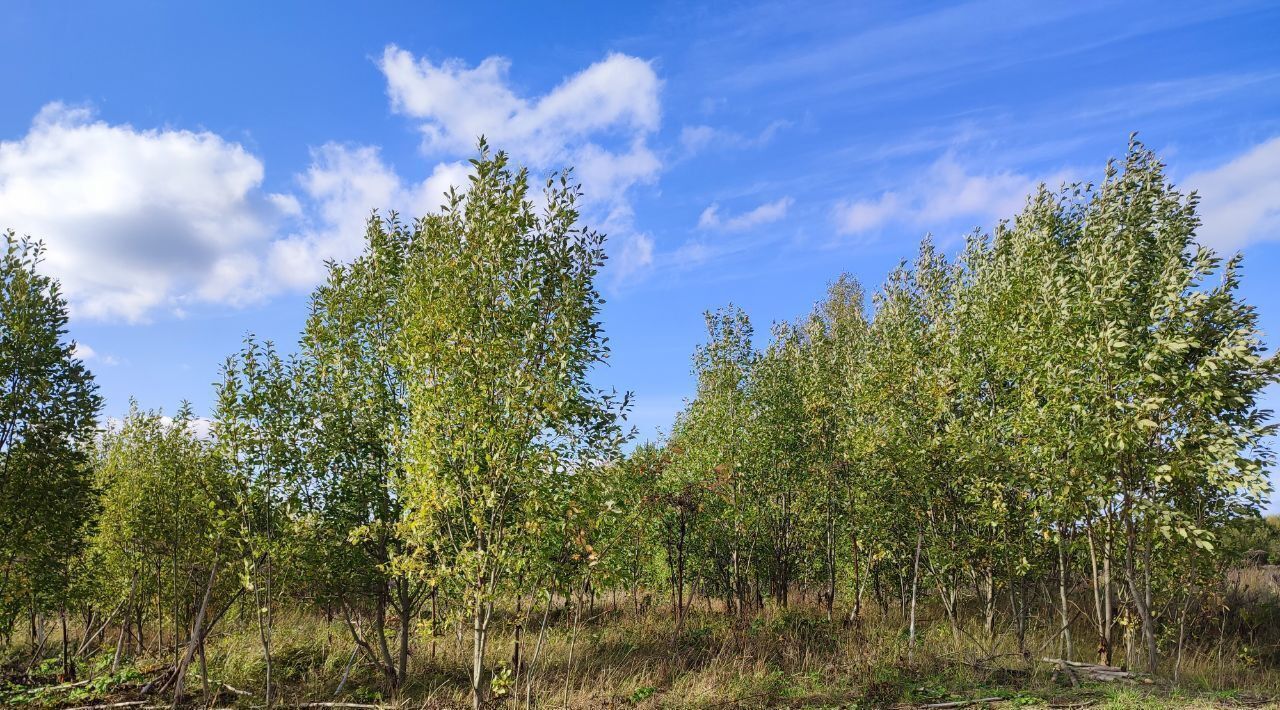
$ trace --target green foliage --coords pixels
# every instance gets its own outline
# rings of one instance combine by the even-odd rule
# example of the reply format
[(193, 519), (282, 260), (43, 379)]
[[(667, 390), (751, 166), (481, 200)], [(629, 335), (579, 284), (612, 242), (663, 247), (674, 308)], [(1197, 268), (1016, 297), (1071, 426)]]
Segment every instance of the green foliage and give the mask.
[(427, 565), (423, 572), (461, 590), (463, 608), (474, 629), (473, 687), (478, 704), (482, 691), (485, 636), (495, 597), (510, 580), (539, 575), (559, 555), (591, 565), (595, 556), (582, 524), (601, 503), (594, 477), (622, 441), (618, 420), (627, 402), (589, 385), (588, 374), (609, 355), (598, 319), (601, 299), (593, 281), (604, 259), (603, 235), (578, 225), (579, 189), (564, 174), (547, 182), (540, 215), (528, 197), (528, 172), (509, 170), (505, 153), (490, 154), (482, 141), (467, 191), (451, 194), (443, 212), (419, 221), (409, 252), (404, 290), (399, 298), (404, 327), (398, 343), (405, 361), (411, 417), (407, 443), (412, 463), (407, 470), (408, 535)]
[(184, 404), (173, 418), (138, 409), (135, 402), (126, 416), (103, 433), (98, 443), (96, 475), (102, 506), (101, 521), (92, 542), (91, 558), (96, 566), (96, 602), (124, 618), (155, 609), (168, 616), (174, 639), (185, 634), (202, 594), (211, 564), (220, 557), (232, 555), (225, 543), (234, 524), (234, 490), (209, 442), (199, 436), (190, 406)]
[[(972, 234), (957, 259), (949, 260), (926, 238), (914, 264), (902, 264), (873, 297), (874, 313), (864, 318), (862, 292), (843, 277), (806, 320), (775, 326), (770, 344), (757, 352), (746, 315), (732, 307), (708, 317), (708, 340), (693, 356), (698, 393), (678, 417), (664, 450), (637, 449), (637, 461), (666, 461), (659, 476), (630, 481), (650, 488), (643, 500), (662, 500), (679, 480), (692, 525), (666, 524), (667, 531), (689, 530), (688, 557), (668, 554), (672, 569), (695, 569), (699, 587), (738, 611), (763, 604), (766, 589), (781, 606), (794, 585), (815, 590), (829, 609), (838, 593), (849, 595), (856, 621), (868, 586), (886, 607), (885, 584), (893, 584), (913, 643), (917, 597), (932, 596), (959, 638), (965, 613), (976, 613), (993, 639), (1002, 613), (1024, 638), (1037, 580), (1052, 580), (1060, 625), (1083, 613), (1092, 623), (1101, 658), (1110, 661), (1123, 624), (1143, 638), (1124, 641), (1129, 663), (1155, 667), (1161, 646), (1176, 651), (1198, 591), (1222, 578), (1221, 534), (1238, 550), (1269, 489), (1265, 473), (1274, 461), (1266, 439), (1275, 431), (1257, 397), (1277, 376), (1277, 359), (1265, 357), (1254, 310), (1238, 299), (1240, 257), (1223, 261), (1196, 243), (1196, 199), (1177, 192), (1156, 157), (1135, 141), (1123, 163), (1111, 163), (1100, 185), (1072, 185), (1031, 195), (1023, 212), (988, 235)], [(1080, 588), (1093, 598), (1073, 613), (1067, 596)], [(1268, 539), (1254, 522), (1251, 535), (1264, 550)], [(1062, 653), (1073, 654), (1072, 635), (1062, 634)], [(977, 609), (962, 608), (970, 595)]]
[[(297, 406), (313, 427), (301, 446), (304, 478), (299, 515), (291, 534), (300, 539), (306, 573), (301, 582), (312, 589), (316, 597), (356, 621), (363, 619), (372, 624), (375, 639), (383, 638), (389, 609), (400, 619), (402, 631), (410, 625), (431, 584), (407, 572), (417, 561), (409, 553), (404, 534), (405, 441), (410, 421), (404, 358), (398, 354), (402, 310), (398, 307), (413, 231), (394, 218), (384, 221), (375, 215), (368, 223), (365, 252), (350, 264), (330, 263), (327, 280), (313, 294), (300, 357), (294, 364)], [(370, 643), (352, 623), (349, 628), (357, 644), (377, 648), (379, 663), (393, 686), (403, 682), (409, 650), (407, 633), (400, 634), (401, 648), (395, 659), (386, 643)]]
[(96, 503), (89, 452), (101, 402), (91, 374), (75, 355), (75, 344), (66, 338), (68, 308), (57, 281), (39, 272), (44, 247), (6, 232), (0, 262), (0, 532), (0, 632), (7, 634), (24, 601), (31, 603), (33, 612), (65, 608), (74, 589), (73, 571), (95, 519)]
[[(473, 703), (502, 696), (519, 703), (556, 694), (569, 705), (575, 672), (601, 672), (593, 653), (641, 654), (647, 669), (607, 700), (643, 704), (712, 696), (687, 680), (707, 670), (735, 702), (923, 702), (954, 698), (995, 677), (1025, 679), (1042, 653), (1180, 674), (1193, 646), (1215, 639), (1220, 662), (1250, 674), (1274, 664), (1277, 610), (1268, 563), (1280, 556), (1280, 527), (1261, 518), (1276, 428), (1258, 398), (1280, 375), (1280, 360), (1265, 354), (1255, 310), (1240, 298), (1241, 258), (1223, 259), (1198, 244), (1197, 198), (1177, 191), (1157, 158), (1135, 141), (1097, 183), (1038, 189), (1019, 214), (947, 254), (928, 238), (869, 298), (852, 278), (841, 275), (809, 313), (758, 338), (747, 313), (733, 305), (706, 313), (706, 339), (692, 354), (696, 388), (665, 437), (622, 454), (629, 398), (592, 384), (610, 354), (600, 321), (604, 236), (579, 224), (580, 187), (560, 173), (534, 199), (527, 174), (481, 142), (468, 182), (436, 212), (409, 223), (372, 214), (358, 258), (328, 265), (294, 356), (251, 336), (223, 367), (211, 438), (201, 437), (187, 405), (171, 419), (133, 407), (121, 422), (96, 432), (97, 394), (66, 336), (66, 305), (53, 281), (38, 274), (40, 248), (7, 235), (0, 288), (0, 636), (27, 610), (32, 642), (24, 673), (72, 675), (73, 665), (47, 654), (51, 613), (82, 612), (95, 681), (57, 698), (7, 688), (5, 703), (86, 701), (123, 682), (130, 655), (172, 656), (175, 672), (147, 688), (181, 698), (188, 668), (220, 619), (232, 620), (212, 663), (234, 679), (259, 683), (267, 705), (341, 671), (349, 697), (379, 698), (420, 692), (413, 661), (444, 686), (468, 666)], [(611, 633), (622, 606), (661, 629)], [(964, 653), (973, 663), (940, 667), (941, 647)], [(1147, 704), (1153, 695), (1114, 693), (1113, 702)], [(1020, 705), (1040, 696), (991, 691)]]

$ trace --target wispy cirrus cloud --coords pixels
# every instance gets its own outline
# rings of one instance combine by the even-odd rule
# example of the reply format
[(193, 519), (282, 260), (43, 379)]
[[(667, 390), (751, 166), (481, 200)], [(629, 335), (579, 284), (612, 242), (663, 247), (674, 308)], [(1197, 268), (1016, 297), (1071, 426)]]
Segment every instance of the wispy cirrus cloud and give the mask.
[(940, 228), (960, 220), (972, 221), (965, 227), (988, 226), (1000, 219), (1014, 216), (1023, 206), (1027, 197), (1040, 183), (1057, 184), (1066, 180), (1066, 172), (1039, 178), (1011, 170), (984, 172), (971, 170), (961, 165), (954, 155), (947, 154), (925, 169), (911, 182), (871, 197), (841, 199), (832, 208), (832, 217), (837, 233), (845, 235), (872, 236), (890, 226), (902, 226), (924, 229)]
[(779, 119), (771, 122), (757, 133), (753, 135), (723, 128), (719, 128), (704, 124), (695, 124), (682, 127), (679, 140), (686, 157), (691, 157), (710, 149), (753, 149), (765, 146), (772, 142), (779, 133), (794, 124), (788, 120)]
[[(1073, 179), (1072, 171), (1062, 170), (1041, 177), (1014, 170), (980, 171), (962, 165), (953, 153), (947, 153), (905, 184), (869, 197), (841, 199), (834, 204), (830, 215), (838, 234), (869, 237), (893, 227), (907, 227), (925, 230), (941, 228), (966, 220), (965, 227), (988, 227), (998, 220), (1015, 216), (1042, 182), (1052, 188)], [(1201, 243), (1227, 253), (1260, 242), (1280, 240), (1280, 137), (1272, 137), (1225, 158), (1219, 164), (1189, 174), (1176, 180), (1181, 189), (1197, 191), (1200, 199), (1199, 212), (1202, 223), (1197, 236)]]
[(704, 230), (734, 232), (747, 230), (784, 219), (794, 200), (788, 196), (760, 205), (748, 211), (734, 215), (721, 215), (719, 203), (713, 203), (703, 210), (699, 218), (698, 228)]
[(1201, 196), (1200, 211), (1203, 225), (1198, 232), (1199, 242), (1222, 251), (1233, 251), (1257, 242), (1280, 240), (1280, 137), (1274, 137), (1250, 148), (1222, 165), (1188, 175), (1182, 182), (1188, 188), (1196, 190)]

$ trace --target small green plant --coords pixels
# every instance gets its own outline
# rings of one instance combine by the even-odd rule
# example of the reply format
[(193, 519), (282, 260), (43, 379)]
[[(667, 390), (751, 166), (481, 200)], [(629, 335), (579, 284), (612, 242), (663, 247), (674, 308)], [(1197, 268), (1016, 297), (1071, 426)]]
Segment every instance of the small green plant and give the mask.
[(512, 670), (506, 667), (502, 667), (495, 670), (490, 680), (490, 690), (493, 697), (503, 697), (509, 693), (513, 686), (514, 682)]
[(630, 702), (634, 704), (638, 704), (650, 698), (655, 694), (657, 689), (652, 686), (644, 686), (633, 691), (629, 697)]

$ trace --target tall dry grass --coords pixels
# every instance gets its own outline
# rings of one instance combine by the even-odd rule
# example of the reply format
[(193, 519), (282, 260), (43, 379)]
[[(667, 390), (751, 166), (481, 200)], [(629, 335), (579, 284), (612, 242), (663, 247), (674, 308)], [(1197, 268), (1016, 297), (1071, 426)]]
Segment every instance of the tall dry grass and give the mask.
[[(1030, 629), (1022, 653), (1012, 629), (1000, 628), (990, 637), (976, 617), (955, 631), (938, 609), (922, 609), (916, 645), (909, 647), (905, 620), (893, 610), (869, 609), (860, 625), (828, 620), (817, 607), (768, 608), (744, 620), (727, 615), (719, 604), (698, 602), (680, 630), (668, 609), (603, 605), (574, 623), (574, 614), (555, 610), (543, 629), (536, 617), (525, 632), (522, 669), (513, 669), (514, 619), (509, 613), (498, 613), (488, 655), (498, 705), (546, 707), (628, 707), (665, 708), (890, 705), (996, 692), (1031, 700), (1078, 692), (1039, 657), (1060, 654), (1061, 638), (1049, 626)], [(424, 623), (414, 638), (409, 684), (392, 693), (369, 660), (357, 654), (343, 626), (297, 610), (280, 616), (275, 639), (275, 676), (282, 681), (283, 698), (290, 701), (341, 700), (356, 702), (400, 700), (413, 706), (456, 707), (469, 703), (470, 636), (452, 624), (433, 640)], [(1233, 633), (1219, 639), (1197, 638), (1188, 643), (1179, 664), (1177, 688), (1193, 695), (1220, 695), (1242, 691), (1251, 696), (1280, 697), (1280, 668), (1245, 635)], [(255, 628), (229, 628), (210, 644), (210, 672), (220, 680), (260, 694), (265, 668)], [(1145, 688), (1108, 690), (1118, 699), (1172, 692), (1173, 657), (1166, 657), (1157, 683)], [(1078, 623), (1072, 630), (1077, 639), (1089, 639), (1088, 625)], [(349, 662), (352, 667), (340, 693), (337, 688)]]
[[(922, 605), (915, 646), (909, 644), (906, 620), (895, 605), (883, 611), (872, 603), (859, 624), (827, 619), (820, 608), (803, 602), (786, 609), (769, 607), (747, 618), (729, 616), (719, 602), (698, 599), (684, 624), (678, 626), (668, 608), (607, 601), (573, 612), (559, 599), (531, 614), (524, 631), (521, 668), (512, 667), (516, 620), (510, 608), (498, 609), (488, 654), (494, 707), (651, 708), (886, 706), (935, 702), (956, 698), (1005, 697), (1015, 704), (1082, 703), (1119, 707), (1199, 706), (1242, 695), (1258, 698), (1280, 698), (1280, 576), (1275, 569), (1254, 568), (1235, 571), (1220, 598), (1207, 596), (1179, 663), (1168, 653), (1155, 683), (1135, 687), (1077, 688), (1039, 658), (1062, 654), (1063, 639), (1051, 617), (1028, 629), (1022, 650), (1012, 627), (998, 625), (990, 636), (974, 609), (954, 629), (941, 609)], [(339, 702), (424, 707), (469, 706), (470, 637), (463, 625), (447, 624), (433, 638), (428, 620), (415, 626), (408, 683), (393, 691), (371, 660), (357, 652), (345, 626), (301, 605), (278, 612), (273, 637), (273, 673), (279, 702)], [(215, 690), (227, 686), (253, 694), (244, 697), (225, 690), (212, 699), (219, 706), (261, 704), (266, 667), (253, 615), (231, 613), (207, 646), (208, 673)], [(1071, 629), (1079, 660), (1089, 660), (1089, 624), (1079, 620)], [(72, 696), (28, 693), (29, 704), (66, 705)], [(133, 669), (144, 672), (170, 661), (167, 655), (131, 659)], [(199, 667), (194, 665), (187, 685), (197, 706), (203, 700)], [(106, 648), (81, 667), (93, 674), (109, 665)], [(25, 649), (18, 645), (2, 650), (11, 663), (20, 663)], [(101, 697), (119, 700), (129, 695), (108, 690)], [(118, 677), (138, 678), (131, 670)]]

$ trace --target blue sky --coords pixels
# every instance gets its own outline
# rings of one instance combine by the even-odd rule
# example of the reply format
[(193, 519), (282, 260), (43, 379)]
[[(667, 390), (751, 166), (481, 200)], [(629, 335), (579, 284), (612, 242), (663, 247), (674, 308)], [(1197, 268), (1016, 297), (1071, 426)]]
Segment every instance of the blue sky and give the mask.
[(589, 221), (611, 234), (604, 317), (615, 355), (600, 381), (637, 392), (634, 420), (645, 436), (666, 425), (690, 391), (689, 356), (703, 333), (702, 311), (732, 301), (747, 309), (762, 334), (771, 321), (801, 316), (843, 270), (872, 287), (929, 232), (951, 250), (966, 231), (1012, 214), (1036, 182), (1097, 178), (1106, 159), (1122, 153), (1132, 130), (1165, 158), (1176, 181), (1203, 194), (1206, 243), (1247, 254), (1243, 295), (1258, 308), (1272, 348), (1280, 334), (1280, 5), (1246, 2), (882, 4), (527, 3), (78, 3), (0, 1), (0, 225), (47, 240), (50, 270), (63, 279), (74, 306), (73, 329), (115, 415), (135, 396), (144, 406), (172, 409), (185, 397), (207, 414), (219, 365), (247, 331), (292, 346), (322, 259), (358, 251), (362, 220), (374, 206), (416, 215), (437, 205), (481, 131), (539, 174), (572, 163), (587, 186)]

